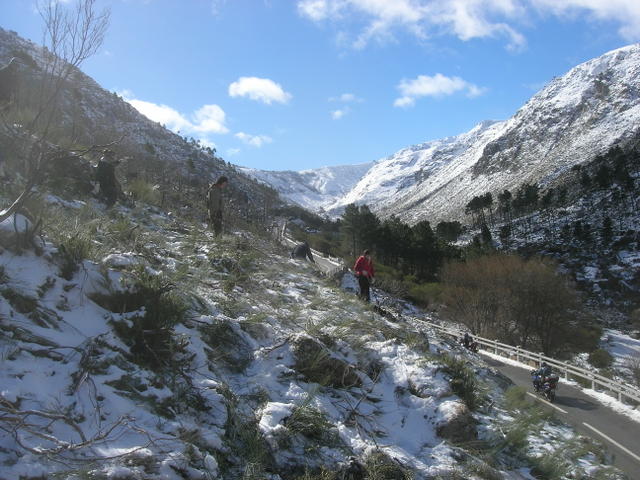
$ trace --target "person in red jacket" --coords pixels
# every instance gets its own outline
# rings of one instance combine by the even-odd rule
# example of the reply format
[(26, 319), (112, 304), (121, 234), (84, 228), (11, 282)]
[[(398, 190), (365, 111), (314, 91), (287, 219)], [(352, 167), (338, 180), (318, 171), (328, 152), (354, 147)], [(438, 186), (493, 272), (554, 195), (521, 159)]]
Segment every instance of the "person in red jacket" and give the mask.
[(360, 290), (360, 297), (370, 303), (370, 285), (374, 277), (374, 269), (373, 264), (369, 250), (364, 250), (363, 254), (356, 260), (354, 267), (355, 274), (358, 279)]

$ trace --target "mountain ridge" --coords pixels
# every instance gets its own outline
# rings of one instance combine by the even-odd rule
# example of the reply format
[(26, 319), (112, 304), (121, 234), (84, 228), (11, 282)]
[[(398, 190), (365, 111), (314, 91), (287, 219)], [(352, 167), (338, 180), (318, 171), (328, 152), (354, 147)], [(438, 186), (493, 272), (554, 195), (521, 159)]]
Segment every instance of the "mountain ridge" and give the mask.
[[(425, 219), (433, 221), (463, 218), (465, 205), (474, 196), (485, 192), (516, 188), (527, 181), (543, 185), (553, 182), (571, 167), (588, 161), (612, 147), (633, 139), (638, 132), (640, 111), (640, 44), (633, 44), (609, 52), (576, 66), (563, 75), (555, 78), (528, 101), (509, 119), (501, 121), (483, 121), (467, 132), (410, 146), (377, 161), (352, 187), (344, 196), (323, 200), (321, 209), (316, 204), (314, 210), (336, 218), (349, 203), (365, 204), (382, 217), (396, 215), (412, 224)], [(300, 203), (295, 196), (285, 192), (282, 196), (295, 203)]]

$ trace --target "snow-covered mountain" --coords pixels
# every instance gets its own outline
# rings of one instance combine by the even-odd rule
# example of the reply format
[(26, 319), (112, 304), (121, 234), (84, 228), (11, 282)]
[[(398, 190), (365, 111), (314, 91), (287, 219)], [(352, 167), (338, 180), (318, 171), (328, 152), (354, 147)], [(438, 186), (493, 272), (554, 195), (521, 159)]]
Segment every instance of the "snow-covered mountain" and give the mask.
[[(500, 122), (482, 122), (470, 131), (454, 137), (431, 141), (406, 148), (389, 157), (376, 161), (345, 195), (335, 197), (333, 203), (324, 198), (314, 208), (337, 216), (350, 203), (367, 204), (383, 217), (394, 213), (409, 223), (425, 219), (434, 221), (462, 217), (465, 206), (474, 195), (516, 188), (524, 182), (537, 182), (544, 185), (554, 181), (572, 166), (589, 160), (613, 146), (628, 141), (637, 135), (640, 127), (640, 44), (634, 44), (608, 53), (577, 66), (561, 77), (555, 79), (533, 97), (510, 119)], [(305, 182), (312, 183), (313, 179), (306, 176)], [(278, 190), (279, 184), (269, 182)]]
[(283, 197), (289, 201), (311, 210), (322, 212), (332, 207), (337, 198), (341, 198), (348, 194), (357, 182), (367, 174), (373, 163), (354, 165), (326, 167), (300, 171), (269, 171), (245, 168), (241, 170), (276, 189)]

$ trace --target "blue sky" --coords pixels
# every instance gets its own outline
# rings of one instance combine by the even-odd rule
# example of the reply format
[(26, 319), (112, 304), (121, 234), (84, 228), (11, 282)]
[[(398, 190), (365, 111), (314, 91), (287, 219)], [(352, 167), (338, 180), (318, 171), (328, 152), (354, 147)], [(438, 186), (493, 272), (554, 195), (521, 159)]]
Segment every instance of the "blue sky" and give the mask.
[[(81, 67), (105, 88), (119, 93), (149, 117), (217, 149), (218, 154), (234, 164), (270, 170), (300, 169), (374, 161), (409, 145), (465, 132), (483, 120), (501, 120), (510, 117), (544, 84), (582, 62), (614, 49), (640, 40), (640, 0), (97, 0), (97, 7), (111, 9), (110, 26), (102, 49)], [(0, 26), (39, 43), (43, 26), (31, 0), (0, 0)]]

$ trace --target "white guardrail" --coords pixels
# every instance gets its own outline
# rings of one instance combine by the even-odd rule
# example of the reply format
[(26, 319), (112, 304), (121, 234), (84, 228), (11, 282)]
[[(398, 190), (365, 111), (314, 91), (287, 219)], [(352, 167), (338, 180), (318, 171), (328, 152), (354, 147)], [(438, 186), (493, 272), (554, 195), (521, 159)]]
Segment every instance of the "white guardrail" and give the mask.
[[(546, 356), (542, 353), (531, 352), (523, 349), (517, 345), (516, 347), (493, 340), (487, 339), (473, 335), (473, 339), (490, 350), (495, 354), (507, 357), (513, 359), (517, 362), (533, 362), (538, 368), (543, 361), (553, 367), (563, 375), (565, 379), (576, 378), (581, 378), (591, 383), (591, 388), (596, 391), (596, 386), (604, 387), (609, 393), (615, 395), (621, 403), (625, 398), (640, 404), (640, 389), (631, 385), (616, 381), (589, 370), (578, 367)], [(443, 333), (459, 338), (464, 333), (459, 330), (422, 320), (422, 322)]]

